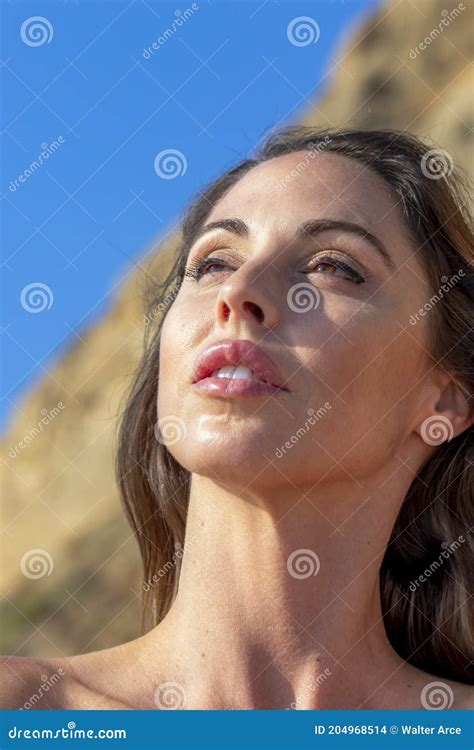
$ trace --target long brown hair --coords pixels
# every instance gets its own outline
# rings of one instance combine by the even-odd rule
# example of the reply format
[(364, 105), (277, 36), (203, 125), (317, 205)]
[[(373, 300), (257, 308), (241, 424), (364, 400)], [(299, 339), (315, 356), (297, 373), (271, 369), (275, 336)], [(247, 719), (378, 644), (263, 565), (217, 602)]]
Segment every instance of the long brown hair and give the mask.
[[(183, 217), (182, 235), (173, 265), (163, 282), (155, 285), (149, 298), (144, 350), (124, 411), (120, 428), (116, 467), (117, 477), (125, 508), (140, 548), (144, 574), (143, 597), (144, 624), (155, 625), (165, 616), (177, 591), (188, 504), (190, 475), (174, 458), (163, 443), (155, 438), (156, 411), (161, 327), (169, 305), (179, 289), (184, 274), (189, 248), (214, 205), (239, 178), (261, 162), (292, 152), (302, 152), (302, 164), (320, 151), (342, 154), (373, 170), (386, 182), (398, 202), (433, 291), (430, 306), (429, 327), (432, 359), (459, 384), (473, 414), (474, 354), (473, 312), (474, 308), (472, 230), (464, 177), (455, 169), (449, 153), (430, 148), (408, 133), (386, 130), (357, 131), (335, 131), (296, 126), (271, 134), (255, 157), (240, 162), (201, 192)], [(474, 443), (472, 426), (458, 436), (440, 444), (412, 482), (397, 519), (380, 570), (380, 594), (387, 636), (396, 651), (410, 663), (431, 673), (464, 682), (473, 681), (474, 660), (472, 631), (473, 613), (469, 571), (473, 561), (471, 535), (474, 496), (473, 477)]]

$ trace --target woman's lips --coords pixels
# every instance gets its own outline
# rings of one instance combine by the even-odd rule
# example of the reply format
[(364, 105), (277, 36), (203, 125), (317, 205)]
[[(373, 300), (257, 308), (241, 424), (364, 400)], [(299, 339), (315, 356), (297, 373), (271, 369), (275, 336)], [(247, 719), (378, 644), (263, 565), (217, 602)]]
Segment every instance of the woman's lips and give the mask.
[[(285, 386), (283, 378), (274, 362), (262, 348), (248, 340), (225, 339), (207, 348), (198, 358), (195, 364), (192, 379), (192, 388), (204, 394), (223, 398), (228, 397), (251, 397), (272, 395), (289, 391)], [(229, 365), (236, 367), (241, 365), (250, 369), (260, 380), (243, 378), (235, 379), (224, 377), (213, 377), (213, 372)]]
[(234, 397), (258, 397), (272, 395), (287, 392), (287, 390), (271, 385), (271, 384), (249, 379), (233, 379), (221, 377), (207, 377), (193, 384), (192, 389), (204, 394), (221, 398)]

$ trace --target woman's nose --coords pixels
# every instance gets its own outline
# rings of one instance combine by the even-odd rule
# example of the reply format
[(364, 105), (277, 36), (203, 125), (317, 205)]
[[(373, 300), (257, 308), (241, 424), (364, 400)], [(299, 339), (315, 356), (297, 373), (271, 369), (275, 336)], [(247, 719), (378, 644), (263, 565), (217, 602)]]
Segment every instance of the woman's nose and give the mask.
[(271, 278), (271, 271), (265, 271), (251, 281), (247, 273), (243, 273), (243, 268), (236, 272), (220, 288), (216, 306), (216, 317), (221, 324), (232, 320), (236, 323), (244, 321), (258, 323), (269, 329), (276, 327), (280, 319), (279, 307), (275, 298), (276, 291), (276, 285)]

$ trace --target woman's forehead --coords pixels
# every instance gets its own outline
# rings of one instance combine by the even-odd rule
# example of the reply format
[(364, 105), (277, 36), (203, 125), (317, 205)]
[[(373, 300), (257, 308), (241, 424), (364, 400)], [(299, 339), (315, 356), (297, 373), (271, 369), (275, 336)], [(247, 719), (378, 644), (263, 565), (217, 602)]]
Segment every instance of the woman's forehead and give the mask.
[(215, 205), (207, 218), (206, 223), (237, 217), (248, 225), (250, 234), (262, 232), (293, 235), (296, 228), (305, 221), (327, 218), (356, 223), (381, 239), (385, 244), (400, 245), (400, 260), (404, 260), (410, 253), (409, 249), (412, 244), (409, 231), (402, 218), (399, 200), (382, 178), (365, 165), (340, 154), (328, 153), (310, 153), (302, 151), (281, 156), (259, 164), (244, 175)]

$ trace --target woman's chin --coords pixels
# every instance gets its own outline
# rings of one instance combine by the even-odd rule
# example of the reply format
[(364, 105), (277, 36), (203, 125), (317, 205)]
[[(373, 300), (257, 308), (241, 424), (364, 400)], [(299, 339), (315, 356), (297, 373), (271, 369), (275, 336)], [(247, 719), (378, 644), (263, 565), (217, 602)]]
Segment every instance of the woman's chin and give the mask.
[(239, 484), (246, 484), (267, 469), (274, 477), (274, 468), (272, 468), (272, 445), (265, 446), (269, 437), (261, 434), (259, 438), (245, 439), (239, 439), (234, 435), (214, 435), (200, 433), (195, 436), (188, 434), (186, 440), (181, 443), (168, 448), (174, 457), (187, 471), (212, 478), (226, 480), (236, 479)]

